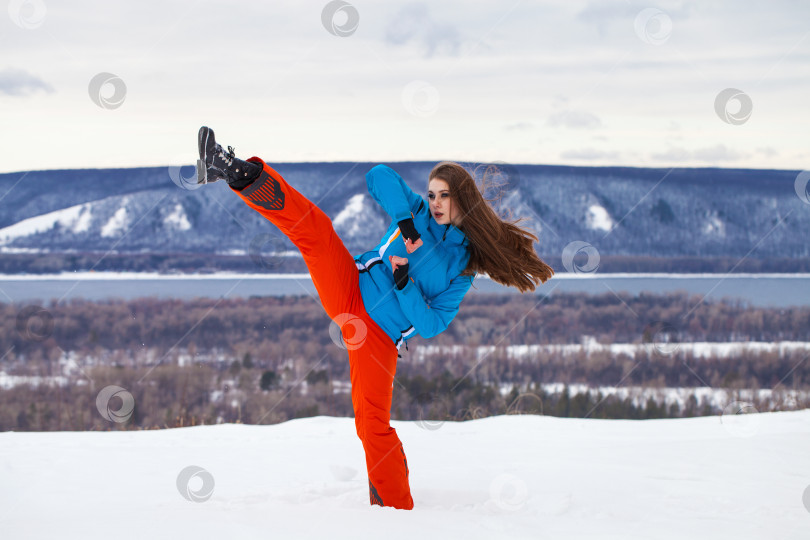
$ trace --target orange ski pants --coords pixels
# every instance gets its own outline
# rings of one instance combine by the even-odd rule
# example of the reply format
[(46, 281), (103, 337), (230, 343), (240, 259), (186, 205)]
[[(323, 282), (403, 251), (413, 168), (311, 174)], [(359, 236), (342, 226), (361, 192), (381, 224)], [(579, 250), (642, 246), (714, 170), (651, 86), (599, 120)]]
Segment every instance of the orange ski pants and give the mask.
[(359, 286), (359, 274), (354, 260), (336, 233), (328, 216), (314, 204), (290, 186), (280, 174), (259, 158), (253, 157), (249, 161), (263, 165), (263, 173), (255, 182), (241, 191), (234, 190), (248, 205), (279, 228), (300, 250), (327, 315), (340, 327), (350, 362), (351, 395), (355, 418), (356, 430), (364, 448), (369, 482), (370, 504), (406, 509), (414, 508), (408, 481), (409, 472), (404, 450), (395, 430), (390, 426), (393, 384), (398, 353), (395, 343), (366, 313)]

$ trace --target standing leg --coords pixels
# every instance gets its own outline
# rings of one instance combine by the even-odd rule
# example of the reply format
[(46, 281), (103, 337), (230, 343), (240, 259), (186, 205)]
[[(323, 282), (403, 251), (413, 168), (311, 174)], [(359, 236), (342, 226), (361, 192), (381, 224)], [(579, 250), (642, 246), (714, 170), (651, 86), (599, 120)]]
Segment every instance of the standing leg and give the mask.
[(409, 487), (409, 472), (404, 450), (395, 430), (390, 424), (393, 385), (398, 355), (396, 347), (389, 337), (369, 318), (368, 332), (361, 346), (349, 349), (353, 403), (357, 430), (365, 451), (371, 504), (411, 510), (414, 506)]

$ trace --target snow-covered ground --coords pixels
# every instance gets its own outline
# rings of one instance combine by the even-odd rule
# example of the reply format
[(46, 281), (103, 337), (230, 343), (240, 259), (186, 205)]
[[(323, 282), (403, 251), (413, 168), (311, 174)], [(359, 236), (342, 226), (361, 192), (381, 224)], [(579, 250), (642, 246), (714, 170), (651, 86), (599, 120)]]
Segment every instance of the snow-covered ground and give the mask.
[(364, 458), (351, 418), (314, 417), (265, 426), (227, 424), (154, 431), (0, 433), (0, 538), (15, 539), (312, 538), (463, 538), (658, 539), (711, 538), (805, 540), (810, 537), (810, 410), (666, 420), (624, 421), (568, 419), (538, 416), (503, 416), (458, 423), (393, 422), (407, 452), (415, 509), (411, 512), (369, 506)]

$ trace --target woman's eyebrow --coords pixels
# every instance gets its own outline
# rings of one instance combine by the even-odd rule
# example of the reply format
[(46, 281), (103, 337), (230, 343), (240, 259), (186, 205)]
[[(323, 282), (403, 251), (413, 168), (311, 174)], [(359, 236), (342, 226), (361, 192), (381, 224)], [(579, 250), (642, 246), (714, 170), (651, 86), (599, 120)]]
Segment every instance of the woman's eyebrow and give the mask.
[[(443, 190), (439, 190), (440, 194), (442, 192), (448, 192), (450, 191), (445, 189)], [(433, 193), (433, 191), (432, 190), (428, 190), (428, 193)]]

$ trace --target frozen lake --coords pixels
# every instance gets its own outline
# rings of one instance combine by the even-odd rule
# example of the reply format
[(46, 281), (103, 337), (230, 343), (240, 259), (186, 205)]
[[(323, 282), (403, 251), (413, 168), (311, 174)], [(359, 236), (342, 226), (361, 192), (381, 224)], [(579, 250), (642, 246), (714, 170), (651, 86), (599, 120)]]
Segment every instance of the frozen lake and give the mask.
[[(81, 273), (50, 275), (0, 275), (0, 301), (8, 302), (64, 300), (78, 298), (96, 300), (108, 298), (128, 299), (152, 296), (164, 298), (279, 296), (316, 294), (309, 274), (235, 274), (231, 273), (171, 275), (152, 273), (115, 273), (87, 272)], [(558, 272), (550, 281), (538, 288), (534, 294), (552, 294), (575, 292), (594, 294), (626, 292), (635, 295), (642, 292), (658, 294), (676, 291), (686, 291), (692, 294), (706, 295), (710, 299), (732, 298), (739, 299), (752, 305), (781, 307), (810, 304), (810, 274), (577, 274)], [(503, 293), (520, 294), (517, 290), (499, 285), (486, 278), (477, 278), (470, 293)]]

